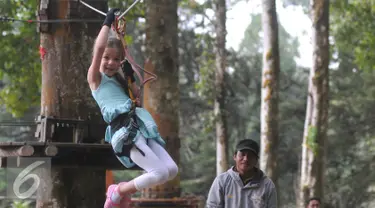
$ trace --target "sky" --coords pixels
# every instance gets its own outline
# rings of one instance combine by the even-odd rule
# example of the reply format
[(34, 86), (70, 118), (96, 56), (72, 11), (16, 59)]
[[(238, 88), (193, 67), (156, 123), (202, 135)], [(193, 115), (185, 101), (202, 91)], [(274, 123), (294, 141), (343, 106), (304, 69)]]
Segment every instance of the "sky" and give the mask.
[[(296, 59), (298, 65), (306, 67), (311, 67), (312, 61), (312, 54), (311, 37), (310, 39), (311, 31), (311, 22), (308, 17), (308, 16), (304, 14), (301, 7), (293, 7), (283, 8), (280, 0), (276, 0), (278, 19), (279, 21), (288, 32), (291, 36), (298, 37), (300, 44), (299, 53), (300, 51), (300, 57)], [(227, 21), (226, 25), (227, 27), (227, 47), (234, 47), (232, 48), (237, 49), (244, 36), (245, 31), (247, 26), (251, 23), (251, 18), (250, 16), (252, 12), (261, 12), (261, 0), (251, 0), (247, 2), (243, 1), (233, 6), (228, 4)]]

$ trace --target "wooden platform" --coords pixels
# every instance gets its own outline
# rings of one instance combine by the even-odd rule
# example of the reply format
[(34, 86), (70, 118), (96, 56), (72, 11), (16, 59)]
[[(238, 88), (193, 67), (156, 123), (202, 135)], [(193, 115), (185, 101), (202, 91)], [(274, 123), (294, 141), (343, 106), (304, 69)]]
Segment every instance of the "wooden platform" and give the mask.
[[(117, 170), (122, 170), (127, 169), (118, 161), (113, 152), (112, 147), (108, 144), (78, 143), (42, 142), (0, 142), (0, 168), (8, 167), (7, 158), (12, 157), (47, 157), (51, 158), (51, 165), (55, 167), (60, 167), (73, 168), (77, 167), (84, 168), (95, 168)], [(134, 170), (138, 170), (139, 168), (135, 166)]]
[(136, 208), (152, 208), (156, 207), (165, 208), (170, 208), (174, 207), (183, 208), (203, 208), (204, 206), (204, 198), (200, 197), (196, 197), (191, 197), (170, 198), (157, 198), (153, 199), (147, 198), (132, 198), (131, 201), (131, 207)]

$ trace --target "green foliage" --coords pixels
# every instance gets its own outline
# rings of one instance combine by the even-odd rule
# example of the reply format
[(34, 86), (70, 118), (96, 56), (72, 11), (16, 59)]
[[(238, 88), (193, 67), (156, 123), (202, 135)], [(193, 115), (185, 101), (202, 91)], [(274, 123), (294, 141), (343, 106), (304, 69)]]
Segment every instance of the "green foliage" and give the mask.
[(293, 6), (302, 6), (306, 8), (308, 8), (310, 4), (310, 0), (282, 0), (282, 4), (284, 7)]
[(11, 205), (12, 208), (30, 208), (30, 203), (32, 202), (28, 201), (14, 201)]
[[(206, 194), (211, 184), (210, 183), (213, 179), (215, 175), (216, 168), (215, 164), (217, 159), (211, 155), (216, 155), (215, 150), (215, 142), (214, 137), (207, 137), (207, 132), (201, 132), (200, 135), (192, 135), (195, 137), (189, 137), (185, 138), (182, 146), (181, 159), (186, 162), (182, 162), (181, 172), (181, 176), (185, 179), (181, 182), (184, 189), (184, 192), (189, 193)], [(204, 138), (204, 140), (198, 139), (196, 138)]]
[(206, 100), (209, 105), (213, 105), (214, 97), (214, 93), (215, 67), (216, 69), (215, 62), (215, 55), (211, 52), (204, 51), (200, 59), (200, 75), (199, 73), (200, 78), (196, 85), (195, 86), (199, 96), (203, 99)]
[[(254, 56), (255, 54), (259, 54), (259, 50), (262, 46), (262, 42), (260, 40), (260, 33), (262, 30), (262, 22), (261, 15), (259, 14), (257, 15), (252, 15), (251, 18), (251, 22), (246, 29), (243, 41), (240, 43), (239, 52), (241, 55)], [(248, 43), (253, 43), (251, 44)]]
[(6, 173), (5, 169), (1, 168), (0, 171), (0, 192), (5, 190), (6, 186), (7, 186), (6, 181), (7, 181), (6, 177)]
[(373, 20), (373, 15), (375, 11), (375, 1), (368, 0), (364, 1), (360, 0), (355, 0), (353, 1), (334, 1), (331, 5), (331, 12), (332, 10), (331, 21), (335, 23), (331, 27), (335, 42), (335, 47), (339, 47), (341, 51), (346, 52), (350, 55), (351, 53), (354, 57), (354, 63), (362, 70), (375, 70), (375, 57), (372, 52), (375, 47), (375, 24)]
[(311, 124), (308, 128), (307, 142), (306, 144), (309, 149), (316, 155), (318, 154), (318, 145), (316, 141), (317, 141), (317, 135), (318, 131), (316, 126), (311, 126)]
[[(362, 207), (372, 207), (365, 205), (369, 200), (374, 197), (374, 193), (358, 190), (366, 190), (372, 186), (375, 176), (369, 165), (370, 161), (374, 161), (375, 156), (375, 152), (370, 150), (374, 141), (373, 136), (375, 133), (373, 126), (373, 102), (375, 91), (372, 81), (375, 77), (375, 71), (363, 71), (353, 70), (354, 62), (348, 55), (343, 52), (339, 52), (337, 59), (339, 62), (338, 70), (331, 71), (331, 81), (330, 119), (328, 135), (327, 162), (326, 180), (331, 182), (326, 184), (327, 190), (327, 201), (330, 201), (333, 207), (338, 207), (341, 203), (355, 207), (360, 204), (365, 203)], [(348, 197), (342, 198), (337, 198), (338, 195)]]
[[(139, 20), (137, 19), (141, 18), (144, 18), (145, 16), (145, 3), (139, 2), (124, 16), (127, 21)], [(121, 10), (121, 14), (122, 13), (130, 7), (130, 5), (134, 3), (134, 1), (132, 0), (109, 0), (108, 3), (108, 7), (111, 8), (118, 8)]]
[(130, 45), (133, 41), (133, 37), (131, 36), (125, 36), (125, 39), (124, 37), (126, 44)]
[[(133, 170), (135, 171), (124, 170), (115, 170), (117, 171), (113, 171), (113, 175), (115, 183), (118, 183), (126, 181), (130, 181), (136, 177), (144, 173), (142, 173), (142, 171)], [(136, 193), (136, 194), (131, 197), (139, 197), (139, 194), (141, 193)]]
[[(19, 117), (23, 115), (30, 106), (34, 106), (40, 104), (41, 66), (38, 51), (39, 39), (39, 35), (36, 31), (36, 25), (34, 24), (19, 22), (0, 22), (0, 27), (2, 31), (2, 36), (0, 40), (0, 44), (2, 45), (2, 51), (0, 54), (0, 78), (6, 85), (0, 92), (0, 103), (6, 106), (8, 111), (15, 117)], [(0, 2), (0, 14), (6, 16), (21, 19), (35, 19), (36, 1), (29, 1), (26, 3), (20, 0), (15, 0), (13, 1), (4, 1)]]

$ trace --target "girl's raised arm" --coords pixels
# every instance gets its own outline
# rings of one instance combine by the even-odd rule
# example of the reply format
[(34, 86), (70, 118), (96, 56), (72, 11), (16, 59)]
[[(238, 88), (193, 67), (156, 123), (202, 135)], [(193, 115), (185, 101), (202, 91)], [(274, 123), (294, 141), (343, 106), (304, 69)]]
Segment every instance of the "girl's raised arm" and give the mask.
[(87, 75), (87, 80), (91, 89), (92, 90), (96, 90), (99, 85), (101, 81), (101, 77), (99, 69), (100, 69), (101, 60), (107, 44), (109, 30), (110, 30), (111, 25), (115, 19), (115, 12), (119, 10), (119, 9), (114, 8), (107, 12), (107, 15), (102, 27), (96, 40), (94, 46), (93, 54), (93, 58)]

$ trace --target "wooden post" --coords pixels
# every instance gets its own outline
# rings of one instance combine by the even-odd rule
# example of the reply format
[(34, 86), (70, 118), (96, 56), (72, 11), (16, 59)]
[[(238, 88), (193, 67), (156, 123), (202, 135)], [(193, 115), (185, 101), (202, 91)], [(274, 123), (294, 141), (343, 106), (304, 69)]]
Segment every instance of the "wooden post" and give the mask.
[(113, 185), (115, 181), (114, 180), (113, 174), (112, 170), (106, 170), (106, 190), (112, 183)]
[[(40, 46), (42, 66), (42, 85), (41, 108), (41, 116), (52, 116), (56, 118), (75, 119), (80, 119), (93, 122), (102, 122), (100, 111), (92, 97), (87, 81), (86, 76), (91, 60), (94, 41), (101, 27), (101, 23), (55, 23), (47, 24), (42, 23), (39, 27), (40, 37)], [(105, 169), (99, 170), (82, 167), (78, 168), (62, 168), (54, 167), (52, 161), (51, 180), (50, 185), (52, 185), (52, 197), (47, 201), (38, 200), (37, 205), (38, 208), (51, 206), (55, 208), (70, 207), (90, 208), (95, 207), (102, 207), (105, 200)], [(38, 14), (40, 19), (104, 19), (102, 15), (95, 12), (86, 7), (76, 0), (39, 0)], [(61, 142), (73, 142), (74, 135), (70, 132), (56, 129), (52, 139)], [(86, 0), (86, 2), (103, 11), (107, 11), (107, 1)], [(50, 147), (44, 151), (48, 154), (54, 155), (58, 151), (60, 155), (60, 150)], [(104, 129), (98, 129), (97, 135), (104, 138)]]
[[(149, 59), (145, 65), (145, 69), (157, 75), (157, 80), (147, 83), (144, 89), (144, 93), (143, 100), (144, 108), (148, 110), (156, 122), (161, 136), (167, 141), (167, 150), (177, 164), (179, 164), (179, 151), (180, 147), (179, 130), (179, 88), (178, 63), (177, 24), (178, 20), (177, 13), (177, 1), (173, 0), (153, 0), (151, 1), (146, 1), (146, 20), (147, 28), (146, 33), (147, 51), (147, 55)], [(148, 198), (171, 198), (180, 196), (180, 179), (178, 175), (175, 179), (164, 184), (143, 191), (142, 196)], [(146, 75), (145, 79), (149, 78)]]

